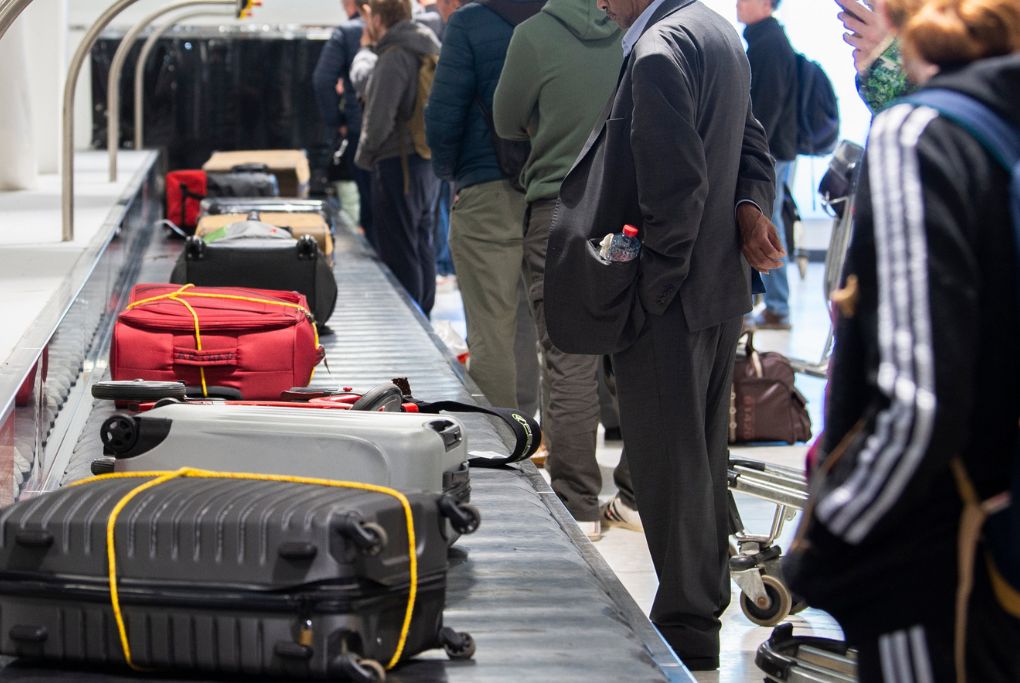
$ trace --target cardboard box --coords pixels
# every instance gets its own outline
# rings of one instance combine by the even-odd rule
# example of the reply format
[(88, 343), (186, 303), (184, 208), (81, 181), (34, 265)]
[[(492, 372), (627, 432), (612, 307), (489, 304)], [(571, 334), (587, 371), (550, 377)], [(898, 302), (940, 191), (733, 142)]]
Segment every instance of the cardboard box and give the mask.
[(308, 196), (310, 169), (305, 150), (243, 150), (223, 152), (215, 152), (203, 166), (205, 172), (228, 172), (234, 167), (242, 164), (255, 163), (265, 164), (271, 172), (277, 176), (282, 197), (297, 197), (304, 198)]

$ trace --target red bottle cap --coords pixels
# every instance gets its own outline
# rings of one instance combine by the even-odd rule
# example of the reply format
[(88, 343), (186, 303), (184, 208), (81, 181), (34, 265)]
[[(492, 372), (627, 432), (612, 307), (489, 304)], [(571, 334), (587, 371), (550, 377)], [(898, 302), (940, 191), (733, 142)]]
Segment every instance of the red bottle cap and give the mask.
[(623, 234), (628, 237), (636, 237), (638, 233), (638, 228), (632, 225), (625, 225), (623, 228)]

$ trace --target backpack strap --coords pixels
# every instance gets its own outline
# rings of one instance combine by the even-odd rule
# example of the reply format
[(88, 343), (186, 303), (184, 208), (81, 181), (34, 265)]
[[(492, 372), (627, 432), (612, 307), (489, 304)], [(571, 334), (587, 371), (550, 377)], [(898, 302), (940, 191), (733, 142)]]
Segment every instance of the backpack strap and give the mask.
[(1020, 294), (1020, 129), (1013, 126), (995, 112), (976, 99), (962, 93), (947, 89), (926, 89), (905, 97), (901, 101), (932, 108), (967, 131), (1011, 174), (1010, 185), (1010, 198), (1016, 260), (1018, 267), (1018, 294)]

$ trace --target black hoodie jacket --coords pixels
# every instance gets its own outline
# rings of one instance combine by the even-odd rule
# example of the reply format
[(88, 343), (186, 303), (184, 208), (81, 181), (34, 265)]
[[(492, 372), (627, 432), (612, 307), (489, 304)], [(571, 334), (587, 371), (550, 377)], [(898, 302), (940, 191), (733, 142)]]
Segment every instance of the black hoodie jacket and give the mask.
[[(921, 615), (952, 612), (956, 575), (956, 535), (962, 506), (949, 469), (949, 459), (959, 454), (983, 498), (1008, 488), (1020, 413), (1020, 309), (1007, 173), (968, 132), (927, 108), (898, 103), (873, 121), (858, 197), (855, 231), (845, 267), (844, 292), (856, 291), (837, 324), (824, 448), (826, 454), (846, 448), (827, 475), (812, 482), (814, 508), (808, 518), (804, 542), (786, 561), (787, 579), (811, 604), (831, 611), (851, 639), (913, 625)], [(935, 76), (925, 87), (951, 89), (972, 95), (1020, 128), (1020, 55), (985, 60)]]

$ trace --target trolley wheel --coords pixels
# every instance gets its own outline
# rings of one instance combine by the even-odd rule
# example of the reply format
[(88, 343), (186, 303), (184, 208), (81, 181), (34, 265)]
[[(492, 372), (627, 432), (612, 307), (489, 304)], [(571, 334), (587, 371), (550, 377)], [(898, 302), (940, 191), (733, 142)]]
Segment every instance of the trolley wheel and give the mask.
[(349, 654), (341, 657), (339, 663), (340, 672), (348, 679), (360, 683), (378, 683), (386, 680), (386, 671), (382, 664), (375, 660), (360, 658)]
[(471, 659), (476, 651), (476, 644), (472, 636), (465, 632), (458, 632), (453, 629), (448, 627), (443, 627), (440, 632), (440, 639), (443, 647), (446, 653), (451, 660), (464, 660)]
[(745, 616), (752, 622), (761, 626), (774, 626), (788, 616), (791, 612), (792, 598), (790, 591), (779, 579), (769, 575), (761, 575), (768, 600), (768, 604), (764, 606), (759, 606), (743, 592), (740, 597), (740, 606)]
[(149, 381), (138, 379), (137, 380), (101, 381), (94, 384), (91, 389), (92, 396), (97, 399), (121, 401), (153, 401), (165, 398), (185, 399), (185, 386), (182, 382), (162, 381)]

